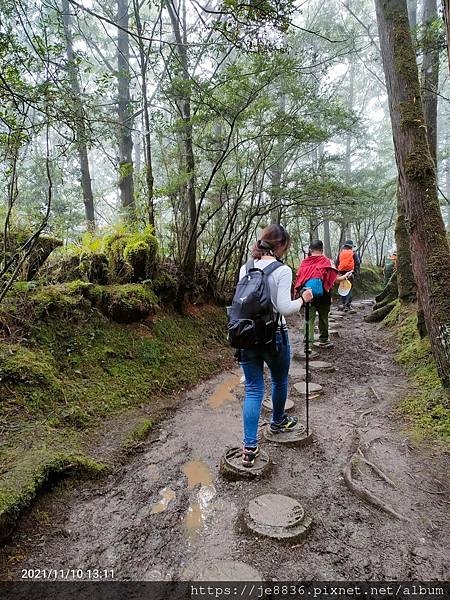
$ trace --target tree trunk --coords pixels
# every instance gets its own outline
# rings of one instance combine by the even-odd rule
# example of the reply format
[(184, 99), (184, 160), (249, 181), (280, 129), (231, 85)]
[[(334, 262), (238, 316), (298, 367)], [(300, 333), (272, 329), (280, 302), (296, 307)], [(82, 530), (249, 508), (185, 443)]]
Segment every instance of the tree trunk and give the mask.
[[(449, 202), (450, 200), (450, 156), (446, 161), (446, 196)], [(447, 231), (450, 232), (450, 203), (448, 204), (447, 205)]]
[(68, 74), (73, 95), (76, 122), (75, 127), (76, 143), (80, 166), (81, 183), (85, 213), (86, 224), (88, 231), (95, 231), (96, 226), (95, 221), (95, 211), (86, 140), (86, 131), (84, 119), (84, 114), (81, 97), (81, 90), (73, 46), (73, 41), (71, 27), (70, 11), (71, 7), (69, 0), (62, 0), (62, 18), (66, 45), (67, 63)]
[(189, 229), (187, 246), (184, 250), (182, 266), (186, 286), (191, 285), (195, 282), (195, 272), (197, 252), (197, 213), (195, 183), (195, 158), (193, 149), (191, 113), (191, 100), (189, 68), (187, 49), (186, 16), (185, 6), (183, 2), (182, 19), (183, 34), (181, 33), (180, 20), (179, 14), (173, 5), (172, 0), (168, 0), (167, 5), (174, 35), (177, 45), (176, 50), (183, 80), (183, 85), (177, 105), (182, 118), (183, 130), (184, 160), (187, 174), (186, 193), (186, 206), (189, 217)]
[(447, 46), (447, 51), (449, 71), (450, 71), (450, 0), (443, 0), (443, 13), (445, 25), (446, 32)]
[(324, 220), (323, 224), (324, 236), (323, 234), (324, 251), (325, 255), (329, 258), (332, 258), (331, 242), (330, 233), (330, 224), (329, 220)]
[(437, 117), (439, 66), (439, 48), (433, 32), (433, 24), (437, 17), (437, 0), (424, 0), (423, 19), (423, 50), (422, 73), (422, 96), (425, 122), (427, 130), (427, 137), (431, 155), (436, 166), (437, 144)]
[(143, 104), (144, 138), (145, 174), (147, 197), (147, 215), (149, 224), (155, 226), (155, 220), (153, 196), (154, 181), (152, 159), (151, 131), (149, 109), (147, 87), (147, 72), (148, 54), (146, 53), (142, 37), (144, 33), (142, 26), (140, 15), (140, 6), (138, 0), (133, 0), (134, 12), (137, 32), (140, 37), (138, 38), (139, 58), (139, 65), (141, 77), (142, 96)]
[(407, 0), (408, 12), (409, 21), (411, 29), (414, 29), (417, 25), (417, 0)]
[(437, 195), (436, 174), (425, 131), (418, 72), (408, 18), (406, 0), (375, 0), (377, 18), (389, 103), (396, 159), (401, 185), (406, 220), (410, 235), (413, 270), (424, 310), (426, 325), (430, 335), (430, 341), (438, 372), (444, 386), (450, 390), (450, 280), (447, 267), (450, 263), (450, 252)]
[[(281, 204), (281, 185), (283, 176), (284, 166), (283, 149), (284, 151), (284, 139), (281, 135), (277, 140), (274, 148), (275, 162), (271, 170), (270, 176), (271, 180), (270, 184), (271, 188), (271, 201), (274, 207), (271, 212), (271, 219), (272, 223), (280, 224), (282, 213), (282, 207), (277, 205)], [(285, 115), (286, 109), (286, 95), (281, 93), (278, 100), (278, 108), (281, 114)]]
[[(351, 153), (351, 149), (352, 137), (350, 131), (346, 137), (345, 169), (345, 182), (347, 186), (351, 185), (352, 176)], [(349, 76), (348, 105), (349, 113), (353, 110), (354, 103), (355, 73), (355, 63), (353, 57), (352, 57), (350, 65)], [(351, 239), (351, 224), (349, 221), (346, 225), (345, 239)]]
[(117, 75), (118, 85), (118, 119), (119, 125), (118, 130), (119, 144), (119, 187), (122, 208), (126, 211), (126, 217), (131, 223), (135, 218), (135, 207), (133, 173), (133, 162), (132, 153), (133, 149), (132, 130), (133, 124), (130, 97), (129, 37), (127, 32), (129, 25), (129, 17), (127, 0), (117, 0), (117, 22), (118, 26), (117, 49), (117, 57), (118, 71)]
[(411, 259), (410, 238), (406, 225), (404, 202), (402, 202), (400, 184), (397, 186), (397, 217), (395, 229), (395, 238), (397, 250), (397, 268), (398, 296), (402, 304), (408, 304), (416, 301), (416, 285), (412, 269)]

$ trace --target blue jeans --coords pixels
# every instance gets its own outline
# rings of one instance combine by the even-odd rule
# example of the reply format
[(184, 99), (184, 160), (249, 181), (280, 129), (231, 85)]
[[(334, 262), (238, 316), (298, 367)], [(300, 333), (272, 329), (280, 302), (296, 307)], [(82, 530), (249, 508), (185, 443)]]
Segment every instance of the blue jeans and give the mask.
[(258, 425), (262, 402), (264, 397), (264, 362), (268, 365), (270, 371), (272, 384), (272, 398), (273, 410), (271, 422), (278, 424), (282, 422), (286, 414), (284, 409), (287, 397), (288, 385), (288, 375), (290, 363), (290, 348), (287, 330), (283, 334), (277, 330), (276, 337), (276, 352), (272, 352), (262, 349), (249, 349), (241, 350), (240, 357), (240, 364), (245, 374), (245, 397), (243, 407), (244, 445), (248, 447), (257, 447), (257, 437)]

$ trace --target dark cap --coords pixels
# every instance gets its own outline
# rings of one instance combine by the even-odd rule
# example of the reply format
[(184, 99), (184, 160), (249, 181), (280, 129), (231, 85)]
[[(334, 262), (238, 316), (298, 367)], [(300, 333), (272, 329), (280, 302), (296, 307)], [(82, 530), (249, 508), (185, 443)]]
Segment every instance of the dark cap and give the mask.
[(353, 247), (354, 245), (354, 244), (353, 240), (347, 240), (344, 242), (344, 246), (348, 246)]

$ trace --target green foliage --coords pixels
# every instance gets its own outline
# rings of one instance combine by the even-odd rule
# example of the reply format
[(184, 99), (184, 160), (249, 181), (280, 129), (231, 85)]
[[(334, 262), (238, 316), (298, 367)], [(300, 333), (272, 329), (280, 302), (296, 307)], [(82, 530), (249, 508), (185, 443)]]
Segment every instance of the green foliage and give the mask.
[(398, 308), (394, 309), (397, 313), (395, 318), (390, 314), (384, 323), (388, 325), (394, 324), (399, 341), (399, 345), (396, 360), (404, 366), (416, 390), (402, 401), (401, 407), (405, 414), (409, 416), (417, 431), (421, 436), (429, 435), (450, 445), (450, 399), (447, 392), (443, 389), (432, 354), (428, 337), (421, 339), (417, 330), (417, 315), (415, 311), (402, 308), (399, 302)]

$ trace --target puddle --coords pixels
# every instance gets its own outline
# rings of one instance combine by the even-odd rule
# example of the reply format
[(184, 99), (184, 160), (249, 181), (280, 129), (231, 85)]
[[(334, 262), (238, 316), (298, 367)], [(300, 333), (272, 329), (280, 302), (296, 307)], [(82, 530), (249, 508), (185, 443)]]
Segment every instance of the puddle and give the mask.
[(161, 513), (166, 510), (170, 502), (176, 498), (175, 492), (169, 488), (164, 488), (160, 491), (160, 495), (162, 496), (161, 500), (157, 503), (152, 506), (151, 514)]
[(184, 526), (189, 542), (191, 542), (200, 534), (204, 527), (206, 519), (212, 508), (211, 503), (216, 494), (216, 488), (212, 485), (206, 485), (201, 487), (197, 494), (195, 499), (190, 505), (184, 519)]
[(229, 401), (235, 401), (236, 397), (231, 391), (241, 383), (241, 375), (236, 373), (231, 373), (220, 383), (216, 387), (212, 395), (208, 398), (207, 403), (211, 408), (219, 408), (225, 403)]
[(187, 476), (188, 480), (188, 489), (193, 489), (197, 484), (201, 484), (203, 486), (210, 486), (213, 481), (213, 476), (208, 465), (204, 462), (200, 460), (192, 460), (185, 464), (182, 468), (183, 472)]

